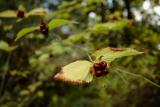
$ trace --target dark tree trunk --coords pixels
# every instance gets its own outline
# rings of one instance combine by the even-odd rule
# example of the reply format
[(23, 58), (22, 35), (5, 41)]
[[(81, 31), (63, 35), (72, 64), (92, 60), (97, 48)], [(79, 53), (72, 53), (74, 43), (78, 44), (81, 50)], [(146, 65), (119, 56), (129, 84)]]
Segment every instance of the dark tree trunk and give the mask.
[(113, 6), (110, 10), (112, 12), (110, 13), (114, 13), (116, 8), (116, 4), (115, 0), (112, 0)]
[(101, 22), (105, 22), (106, 21), (105, 17), (106, 13), (106, 7), (104, 3), (102, 3), (100, 4), (101, 10), (100, 14), (101, 16)]
[(132, 17), (133, 19), (131, 10), (130, 1), (128, 0), (124, 0), (126, 9), (127, 9), (128, 17), (128, 19), (132, 19)]

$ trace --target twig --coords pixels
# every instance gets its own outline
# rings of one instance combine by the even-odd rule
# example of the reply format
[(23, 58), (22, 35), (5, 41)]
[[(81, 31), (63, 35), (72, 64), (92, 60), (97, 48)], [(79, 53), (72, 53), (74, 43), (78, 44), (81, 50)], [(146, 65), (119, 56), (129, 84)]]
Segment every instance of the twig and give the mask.
[(141, 75), (129, 72), (127, 72), (117, 68), (117, 70), (123, 73), (125, 73), (131, 75), (135, 77), (142, 78), (149, 83), (155, 86), (160, 88), (160, 85), (155, 83), (147, 78)]
[(115, 71), (119, 76), (125, 84), (128, 84), (127, 80), (126, 80), (122, 74), (120, 74), (116, 69)]

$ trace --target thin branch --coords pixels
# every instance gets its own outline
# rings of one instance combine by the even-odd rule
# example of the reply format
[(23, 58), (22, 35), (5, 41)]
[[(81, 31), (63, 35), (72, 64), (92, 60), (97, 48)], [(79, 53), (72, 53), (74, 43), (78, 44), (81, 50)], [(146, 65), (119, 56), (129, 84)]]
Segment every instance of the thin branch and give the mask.
[(122, 74), (120, 74), (116, 69), (115, 71), (119, 76), (125, 84), (128, 84), (127, 80), (126, 80)]
[(125, 73), (131, 75), (135, 77), (142, 78), (149, 83), (155, 86), (160, 88), (160, 85), (154, 82), (143, 76), (142, 75), (129, 72), (127, 72), (117, 68), (117, 70), (123, 73)]

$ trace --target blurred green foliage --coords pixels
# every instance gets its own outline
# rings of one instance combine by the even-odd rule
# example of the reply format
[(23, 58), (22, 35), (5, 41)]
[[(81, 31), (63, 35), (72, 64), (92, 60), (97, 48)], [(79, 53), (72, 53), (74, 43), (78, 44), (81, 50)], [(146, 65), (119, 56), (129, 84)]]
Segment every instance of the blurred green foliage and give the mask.
[[(14, 0), (8, 1), (4, 0), (0, 0), (0, 12), (3, 12), (7, 10), (13, 10), (17, 12), (19, 5), (23, 5), (27, 12), (37, 8), (42, 8), (46, 11), (45, 15), (33, 15), (20, 19), (14, 18), (0, 17), (0, 87), (0, 106), (3, 107), (80, 107), (129, 107), (159, 107), (160, 101), (160, 89), (149, 83), (142, 78), (126, 73), (126, 72), (133, 73), (143, 76), (160, 85), (160, 41), (159, 16), (156, 12), (154, 7), (160, 5), (156, 0), (148, 0), (151, 2), (151, 6), (147, 10), (143, 9), (144, 5), (144, 1), (132, 0), (133, 1), (125, 0), (47, 0), (25, 0), (27, 1)], [(113, 69), (111, 70), (109, 75), (95, 79), (91, 84), (85, 85), (75, 85), (53, 80), (53, 76), (58, 72), (59, 72), (61, 67), (69, 63), (79, 59), (88, 59), (87, 54), (93, 52), (97, 49), (108, 47), (119, 47), (134, 48), (143, 52), (146, 54), (131, 57), (127, 57), (114, 61), (112, 64)], [(22, 35), (24, 37), (16, 41), (14, 41), (18, 33), (26, 28), (30, 28), (34, 26), (39, 26), (43, 20), (44, 21), (54, 28), (49, 30), (48, 39), (42, 33), (32, 30)], [(58, 19), (55, 23), (51, 23), (53, 19)], [(57, 22), (58, 26), (54, 27)], [(64, 20), (59, 22), (60, 19)]]

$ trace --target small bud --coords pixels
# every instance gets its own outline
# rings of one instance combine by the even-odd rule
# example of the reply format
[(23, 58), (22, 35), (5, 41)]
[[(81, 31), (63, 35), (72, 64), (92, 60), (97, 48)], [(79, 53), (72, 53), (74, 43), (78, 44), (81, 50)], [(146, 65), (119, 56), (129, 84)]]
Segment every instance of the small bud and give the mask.
[(97, 59), (100, 61), (101, 61), (104, 56), (102, 55)]

